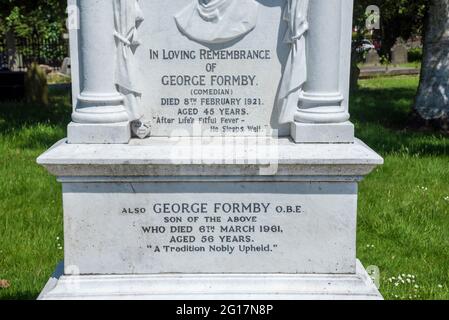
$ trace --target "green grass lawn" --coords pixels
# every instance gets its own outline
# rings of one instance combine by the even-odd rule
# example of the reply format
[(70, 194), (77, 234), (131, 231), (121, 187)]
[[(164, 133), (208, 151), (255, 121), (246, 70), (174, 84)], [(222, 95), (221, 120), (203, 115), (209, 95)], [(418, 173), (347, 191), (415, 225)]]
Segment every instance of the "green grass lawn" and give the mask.
[(63, 251), (59, 249), (62, 244), (62, 220), (61, 189), (59, 184), (41, 167), (35, 163), (36, 159), (43, 151), (61, 138), (65, 136), (65, 127), (70, 118), (69, 96), (66, 92), (60, 91), (51, 93), (51, 105), (47, 108), (23, 104), (0, 104), (0, 279), (8, 280), (11, 285), (9, 289), (0, 289), (0, 298), (23, 298), (32, 299), (36, 297), (57, 264), (63, 258)]
[[(358, 136), (385, 157), (386, 163), (364, 181), (360, 188), (358, 243), (358, 257), (366, 267), (372, 265), (380, 269), (382, 294), (388, 299), (449, 299), (449, 138), (430, 133), (412, 132), (404, 129), (407, 117), (418, 83), (418, 77), (388, 77), (361, 81), (361, 90), (352, 97), (351, 110)], [(35, 159), (56, 141), (65, 136), (65, 128), (70, 119), (69, 95), (63, 91), (52, 91), (50, 106), (46, 108), (21, 104), (0, 104), (0, 279), (8, 280), (12, 286), (6, 289), (0, 289), (0, 299), (19, 298), (35, 299), (62, 256), (62, 214), (60, 185), (42, 168), (35, 164)]]
[[(379, 267), (381, 275), (381, 293), (388, 299), (449, 299), (449, 138), (436, 134), (412, 132), (403, 128), (412, 104), (418, 83), (418, 77), (394, 77), (392, 78), (380, 78), (361, 81), (361, 91), (352, 97), (351, 110), (356, 127), (357, 136), (385, 157), (385, 165), (380, 167), (361, 184), (359, 203), (358, 240), (358, 256), (365, 266), (374, 265)], [(400, 275), (405, 283), (397, 279)]]

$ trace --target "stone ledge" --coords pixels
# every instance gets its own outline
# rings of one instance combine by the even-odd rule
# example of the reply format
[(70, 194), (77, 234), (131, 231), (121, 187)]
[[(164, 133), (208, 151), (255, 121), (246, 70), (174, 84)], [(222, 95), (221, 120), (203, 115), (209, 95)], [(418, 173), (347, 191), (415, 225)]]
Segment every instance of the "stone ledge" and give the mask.
[(196, 275), (190, 274), (181, 275), (171, 274), (149, 275), (99, 275), (77, 276), (62, 276), (62, 263), (48, 282), (38, 299), (43, 300), (68, 300), (72, 299), (81, 300), (125, 299), (159, 300), (266, 300), (381, 300), (382, 296), (369, 277), (362, 264), (357, 260), (357, 270), (355, 274), (338, 275), (334, 274), (215, 274)]
[(337, 176), (342, 178), (349, 177), (362, 177), (368, 174), (377, 166), (383, 163), (383, 159), (358, 139), (352, 144), (296, 144), (287, 139), (228, 138), (224, 139), (214, 138), (203, 139), (199, 138), (151, 138), (143, 140), (133, 140), (128, 145), (93, 145), (69, 144), (63, 139), (38, 158), (37, 162), (47, 168), (51, 174), (61, 177), (172, 177), (177, 176), (190, 177), (199, 176), (203, 177), (212, 176), (244, 176), (277, 178), (286, 176), (291, 177)]

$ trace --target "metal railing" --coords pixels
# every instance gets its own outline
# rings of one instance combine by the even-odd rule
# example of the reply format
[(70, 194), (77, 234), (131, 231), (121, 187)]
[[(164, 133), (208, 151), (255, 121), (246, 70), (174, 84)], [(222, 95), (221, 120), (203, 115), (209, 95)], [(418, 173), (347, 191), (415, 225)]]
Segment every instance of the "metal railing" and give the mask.
[(0, 70), (21, 71), (26, 71), (29, 66), (34, 62), (43, 65), (49, 66), (52, 70), (56, 71), (61, 68), (64, 58), (68, 56), (69, 50), (68, 40), (64, 39), (44, 39), (37, 37), (21, 38), (17, 38), (11, 43), (7, 43), (6, 37), (0, 36)]

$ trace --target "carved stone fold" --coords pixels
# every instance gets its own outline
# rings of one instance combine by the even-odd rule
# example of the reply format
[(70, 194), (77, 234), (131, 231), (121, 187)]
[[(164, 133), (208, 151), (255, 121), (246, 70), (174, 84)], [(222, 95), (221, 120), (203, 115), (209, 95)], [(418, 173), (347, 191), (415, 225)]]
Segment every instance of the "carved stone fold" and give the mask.
[(240, 37), (252, 31), (256, 26), (259, 3), (253, 0), (193, 0), (190, 4), (183, 9), (175, 16), (175, 20), (180, 31), (189, 38), (195, 41), (206, 43), (224, 43)]
[[(142, 92), (138, 85), (136, 77), (138, 72), (137, 63), (134, 56), (135, 52), (140, 45), (138, 33), (138, 28), (144, 19), (143, 13), (139, 5), (138, 0), (114, 0), (114, 18), (115, 28), (114, 35), (116, 39), (117, 47), (117, 58), (115, 78), (116, 85), (119, 91), (125, 98), (125, 105), (131, 121), (135, 121), (140, 120), (144, 115), (139, 102)], [(149, 134), (150, 130), (145, 130), (146, 134), (144, 137), (142, 130), (133, 130), (134, 134), (140, 138), (144, 138)], [(131, 129), (142, 127), (133, 123)], [(143, 123), (139, 121), (139, 124)]]
[(291, 46), (290, 51), (281, 82), (278, 98), (278, 105), (280, 108), (280, 115), (279, 122), (283, 124), (294, 122), (294, 115), (298, 107), (299, 93), (303, 85), (307, 79), (306, 39), (306, 34), (309, 27), (308, 22), (308, 16), (309, 0), (288, 0), (284, 13), (284, 19), (288, 24), (287, 32), (284, 41)]

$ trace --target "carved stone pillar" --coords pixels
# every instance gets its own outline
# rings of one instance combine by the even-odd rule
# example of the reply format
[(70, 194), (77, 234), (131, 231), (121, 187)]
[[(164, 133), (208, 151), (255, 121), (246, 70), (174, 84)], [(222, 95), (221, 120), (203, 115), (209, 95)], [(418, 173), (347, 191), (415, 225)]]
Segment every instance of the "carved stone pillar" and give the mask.
[(298, 143), (352, 143), (354, 139), (354, 126), (348, 121), (350, 116), (347, 109), (348, 96), (349, 70), (343, 70), (343, 66), (350, 66), (345, 63), (346, 56), (350, 54), (351, 28), (346, 20), (351, 18), (345, 16), (345, 12), (351, 12), (351, 0), (311, 0), (309, 6), (309, 30), (307, 36), (307, 80), (300, 95), (299, 108), (295, 115), (295, 121), (292, 126), (292, 137)]
[(83, 76), (80, 80), (81, 92), (78, 98), (76, 108), (72, 115), (73, 122), (69, 125), (68, 132), (69, 143), (129, 143), (131, 133), (128, 115), (124, 106), (124, 98), (117, 90), (115, 84), (116, 46), (114, 35), (113, 1), (109, 0), (79, 0), (79, 6), (80, 16), (79, 49), (80, 69)]

